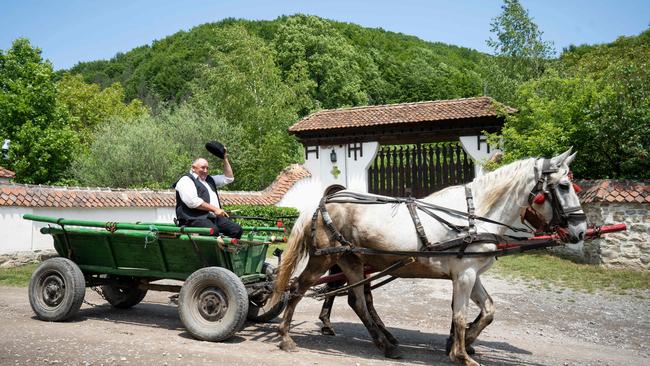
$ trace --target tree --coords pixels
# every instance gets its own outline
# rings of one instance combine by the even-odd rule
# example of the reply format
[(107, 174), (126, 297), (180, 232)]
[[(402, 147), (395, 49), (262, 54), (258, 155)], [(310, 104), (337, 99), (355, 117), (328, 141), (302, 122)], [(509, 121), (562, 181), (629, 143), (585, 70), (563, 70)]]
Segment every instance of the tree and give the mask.
[(69, 122), (70, 116), (56, 101), (56, 90), (52, 66), (49, 61), (43, 61), (40, 49), (32, 47), (27, 39), (14, 40), (12, 48), (4, 52), (0, 50), (0, 137), (12, 140), (9, 153), (10, 160), (8, 167), (16, 172), (16, 181), (28, 183), (55, 183), (64, 177), (65, 168), (79, 149), (79, 140), (70, 128)]
[(86, 83), (81, 75), (66, 74), (56, 84), (58, 102), (66, 108), (71, 117), (71, 127), (80, 135), (80, 139), (84, 145), (89, 145), (92, 141), (94, 131), (96, 127), (112, 118), (116, 118), (127, 121), (148, 114), (148, 110), (139, 99), (134, 99), (129, 104), (124, 103), (124, 90), (119, 83), (115, 83), (101, 90), (99, 85)]
[[(244, 134), (239, 127), (230, 125), (212, 112), (205, 110), (200, 112), (189, 105), (185, 104), (173, 110), (167, 109), (154, 116), (144, 115), (127, 123), (117, 118), (104, 125), (100, 126), (96, 137), (90, 147), (88, 153), (77, 157), (70, 168), (70, 174), (79, 184), (97, 186), (167, 189), (188, 170), (193, 159), (207, 154), (203, 146), (208, 139), (218, 135), (235, 157), (240, 153), (240, 147), (234, 143)], [(216, 175), (221, 164), (214, 158), (208, 157)]]
[[(284, 84), (281, 78), (280, 70), (274, 62), (274, 51), (260, 38), (250, 34), (246, 29), (236, 24), (220, 31), (216, 36), (221, 46), (214, 49), (210, 56), (210, 65), (200, 69), (201, 77), (195, 81), (193, 105), (198, 111), (205, 110), (212, 111), (220, 118), (232, 125), (241, 127), (246, 134), (233, 142), (239, 149), (238, 155), (233, 154), (233, 167), (236, 171), (237, 179), (233, 186), (238, 189), (263, 189), (273, 180), (280, 171), (290, 164), (300, 160), (300, 151), (298, 143), (287, 132), (288, 127), (296, 121), (298, 105), (294, 103), (296, 99), (295, 90)], [(206, 139), (223, 139), (227, 134), (220, 133), (213, 136), (205, 135)]]
[(507, 104), (511, 102), (513, 98), (512, 94), (518, 84), (538, 77), (542, 75), (550, 58), (554, 55), (553, 44), (549, 42), (543, 41), (541, 37), (543, 33), (533, 21), (527, 10), (522, 7), (518, 0), (504, 0), (501, 14), (492, 20), (491, 27), (491, 32), (495, 34), (496, 40), (491, 37), (487, 40), (488, 47), (493, 48), (495, 56), (493, 60), (484, 62), (483, 66), (487, 92), (496, 99)]
[[(356, 50), (345, 37), (340, 34), (324, 20), (313, 16), (298, 15), (289, 18), (280, 26), (273, 41), (277, 54), (278, 64), (284, 72), (284, 79), (288, 80), (287, 75), (302, 75), (307, 76), (314, 82), (310, 91), (312, 98), (317, 101), (319, 105), (325, 108), (332, 108), (368, 104), (369, 96), (365, 88), (366, 83), (380, 77), (376, 65), (369, 58)], [(303, 72), (296, 72), (296, 68), (301, 68)]]

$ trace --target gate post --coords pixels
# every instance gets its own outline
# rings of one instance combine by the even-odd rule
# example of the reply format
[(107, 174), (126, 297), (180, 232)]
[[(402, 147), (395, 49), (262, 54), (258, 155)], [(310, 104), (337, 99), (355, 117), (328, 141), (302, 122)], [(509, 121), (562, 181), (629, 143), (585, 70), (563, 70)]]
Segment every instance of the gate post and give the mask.
[(484, 172), (482, 166), (496, 153), (501, 151), (487, 143), (487, 136), (481, 135), (475, 135), (473, 136), (460, 136), (460, 141), (463, 148), (468, 155), (474, 160), (475, 172), (475, 177), (483, 176)]

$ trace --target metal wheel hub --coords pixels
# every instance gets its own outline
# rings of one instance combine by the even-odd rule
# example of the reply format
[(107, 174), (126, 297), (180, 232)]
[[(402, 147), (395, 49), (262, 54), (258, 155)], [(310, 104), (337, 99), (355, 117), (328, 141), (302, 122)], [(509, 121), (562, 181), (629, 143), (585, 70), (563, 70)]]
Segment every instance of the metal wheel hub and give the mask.
[(54, 307), (59, 305), (62, 301), (64, 297), (65, 291), (65, 285), (62, 278), (57, 275), (50, 275), (45, 278), (42, 284), (42, 296), (44, 303), (50, 306)]
[(220, 290), (216, 288), (207, 288), (199, 295), (198, 308), (199, 312), (203, 318), (209, 321), (218, 321), (226, 314), (228, 307), (228, 303), (226, 295)]

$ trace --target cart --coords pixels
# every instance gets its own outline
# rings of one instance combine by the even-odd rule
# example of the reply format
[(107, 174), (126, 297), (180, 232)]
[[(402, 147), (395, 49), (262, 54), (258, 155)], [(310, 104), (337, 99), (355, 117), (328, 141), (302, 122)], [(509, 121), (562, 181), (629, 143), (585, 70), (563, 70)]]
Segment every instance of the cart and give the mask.
[[(45, 261), (33, 272), (29, 285), (29, 298), (31, 307), (39, 319), (50, 321), (64, 321), (76, 316), (84, 299), (86, 287), (97, 288), (102, 296), (115, 308), (128, 309), (142, 301), (148, 290), (177, 292), (179, 317), (186, 328), (195, 338), (210, 341), (222, 341), (231, 337), (244, 326), (244, 321), (267, 322), (278, 316), (285, 308), (288, 298), (284, 297), (274, 304), (267, 304), (273, 291), (275, 268), (265, 260), (270, 243), (286, 241), (283, 228), (265, 227), (244, 227), (245, 232), (241, 239), (215, 236), (210, 228), (177, 227), (173, 224), (143, 223), (125, 223), (62, 219), (28, 214), (23, 218), (50, 224), (39, 231), (53, 236), (55, 249), (60, 256)], [(184, 280), (182, 286), (166, 284), (162, 280)]]

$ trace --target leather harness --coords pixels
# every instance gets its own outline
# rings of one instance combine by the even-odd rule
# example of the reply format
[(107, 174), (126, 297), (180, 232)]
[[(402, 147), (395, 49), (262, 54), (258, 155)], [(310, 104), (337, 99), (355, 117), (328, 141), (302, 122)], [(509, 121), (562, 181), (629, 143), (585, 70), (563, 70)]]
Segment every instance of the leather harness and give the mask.
[[(496, 256), (556, 245), (548, 241), (532, 242), (527, 238), (487, 233), (477, 233), (475, 221), (482, 221), (506, 227), (515, 232), (534, 233), (527, 229), (518, 228), (493, 220), (475, 215), (475, 210), (471, 188), (465, 184), (465, 193), (467, 204), (467, 212), (460, 211), (428, 203), (411, 197), (403, 198), (369, 195), (345, 191), (341, 191), (322, 198), (317, 209), (312, 217), (311, 233), (312, 237), (312, 244), (310, 251), (312, 255), (325, 255), (345, 253), (400, 255), (430, 257), (455, 255), (459, 258), (466, 256)], [(405, 204), (411, 216), (420, 244), (419, 251), (388, 251), (356, 247), (335, 227), (326, 207), (326, 203), (385, 204)], [(550, 174), (557, 172), (559, 168), (551, 166), (549, 159), (543, 159), (541, 173), (535, 164), (535, 175), (537, 182), (529, 194), (528, 201), (529, 205), (522, 217), (522, 221), (529, 221), (538, 231), (566, 227), (569, 221), (586, 219), (586, 214), (577, 212), (582, 210), (580, 206), (563, 208), (558, 199), (555, 186), (548, 181)], [(458, 233), (459, 237), (431, 244), (427, 237), (418, 214), (418, 210), (422, 211), (444, 225)], [(339, 242), (341, 246), (319, 249), (315, 248), (316, 224), (319, 212), (332, 239)], [(537, 193), (542, 193), (550, 201), (553, 211), (553, 217), (550, 223), (546, 223), (542, 216), (531, 207)], [(472, 243), (508, 243), (509, 248), (486, 252), (475, 252), (465, 253), (465, 249)], [(450, 216), (467, 218), (467, 226), (453, 224), (438, 215), (435, 211), (442, 212)], [(458, 248), (457, 252), (444, 252), (453, 248)]]

